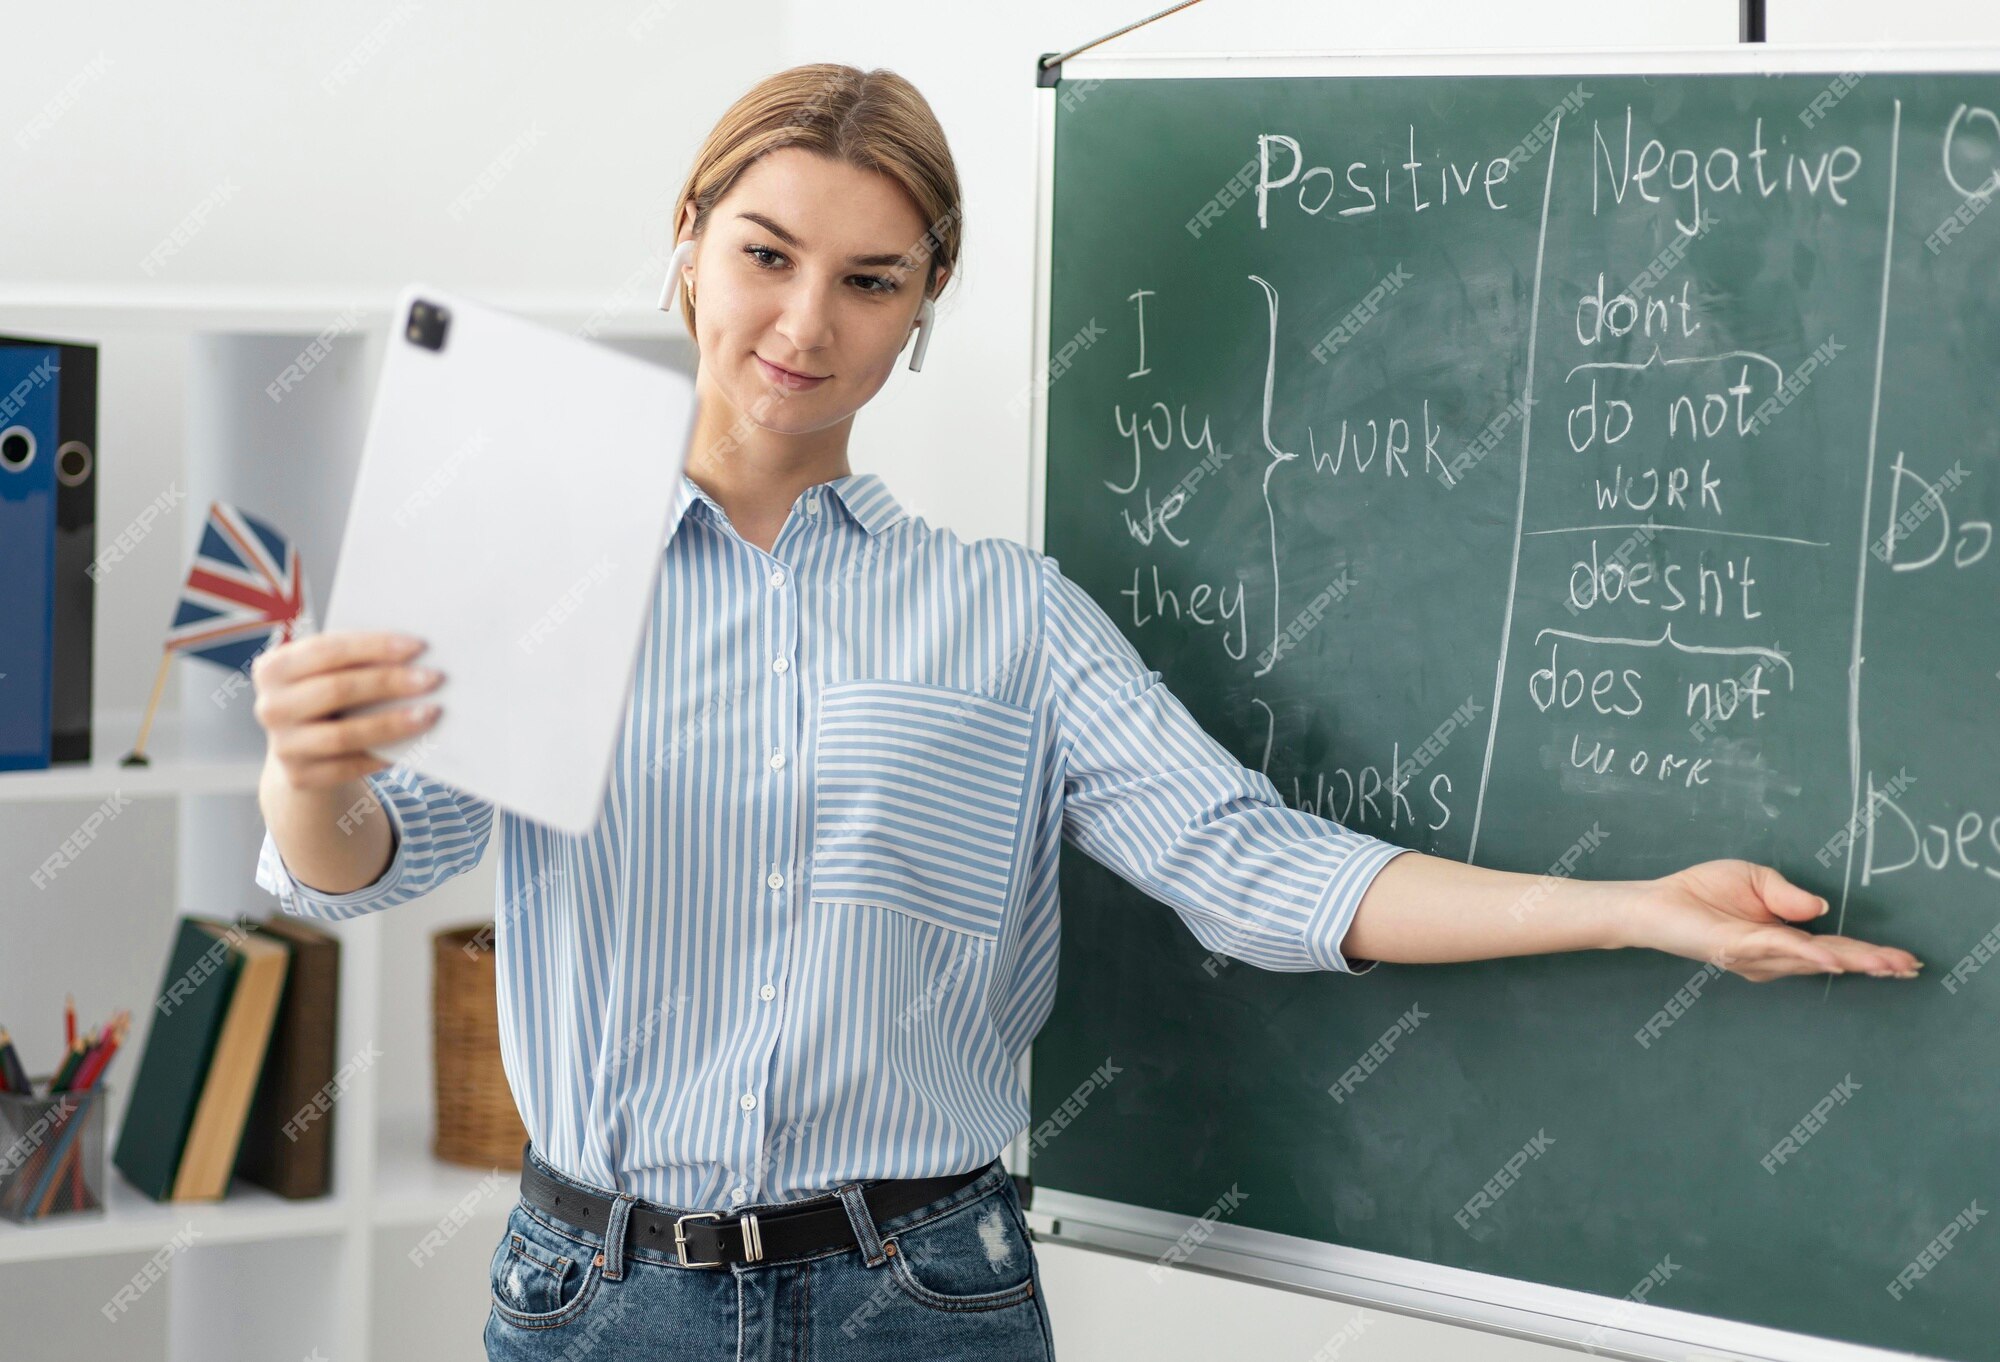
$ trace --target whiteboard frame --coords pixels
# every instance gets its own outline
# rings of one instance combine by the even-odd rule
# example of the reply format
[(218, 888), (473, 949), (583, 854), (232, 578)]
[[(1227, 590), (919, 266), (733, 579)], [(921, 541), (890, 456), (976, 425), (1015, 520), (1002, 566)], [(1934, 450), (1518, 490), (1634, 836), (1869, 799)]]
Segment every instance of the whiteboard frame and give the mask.
[[(1714, 1362), (1718, 1359), (1755, 1359), (1759, 1362), (1889, 1362), (1930, 1356), (1886, 1350), (1219, 1222), (1179, 1265), (1204, 1273), (1282, 1288), (1425, 1319), (1636, 1362)], [(1062, 64), (1062, 82), (1162, 78), (1409, 77), (1440, 75), (1528, 75), (1592, 77), (1655, 74), (2000, 74), (2000, 49), (1989, 45), (1827, 45), (1784, 47), (1740, 44), (1659, 50), (1554, 48), (1514, 51), (1388, 51), (1365, 53), (1180, 53), (1080, 56)], [(1055, 115), (1059, 87), (1035, 87), (1036, 200), (1027, 543), (1046, 552), (1047, 420)], [(1039, 1240), (1158, 1262), (1177, 1245), (1191, 1221), (1169, 1212), (1036, 1186), (1028, 1219)], [(1009, 1145), (1007, 1166), (1032, 1173), (1026, 1128)], [(1020, 1057), (1022, 1090), (1030, 1091), (1031, 1050)]]

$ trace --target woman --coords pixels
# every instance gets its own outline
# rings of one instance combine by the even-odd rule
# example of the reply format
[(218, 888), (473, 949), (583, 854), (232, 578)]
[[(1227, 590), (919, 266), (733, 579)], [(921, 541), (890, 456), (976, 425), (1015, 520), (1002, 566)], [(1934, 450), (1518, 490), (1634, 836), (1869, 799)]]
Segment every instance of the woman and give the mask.
[[(611, 784), (596, 828), (575, 838), (502, 813), (497, 944), (505, 1067), (531, 1137), (521, 1194), (492, 1260), (491, 1356), (537, 1358), (601, 1339), (619, 1356), (705, 1356), (794, 1346), (817, 1357), (1049, 1357), (1052, 1342), (1017, 1190), (996, 1156), (1030, 1119), (1015, 1065), (1053, 1001), (1057, 939), (1056, 850), (1062, 835), (1172, 907), (1205, 946), (1268, 969), (1358, 972), (1373, 966), (1635, 945), (1717, 963), (1753, 980), (1824, 971), (1912, 976), (1910, 953), (1798, 929), (1826, 904), (1764, 865), (1714, 860), (1654, 881), (1569, 882), (1481, 869), (1394, 846), (1294, 809), (1201, 730), (1103, 613), (1042, 554), (995, 538), (968, 543), (905, 512), (878, 477), (848, 471), (849, 432), (954, 271), (960, 247), (958, 182), (944, 136), (921, 95), (893, 73), (814, 64), (765, 79), (728, 111), (702, 148), (681, 196), (674, 288), (699, 349), (700, 410)], [(260, 799), (269, 827), (258, 878), (293, 913), (343, 918), (416, 898), (477, 861), (490, 837), (492, 806), (367, 754), (435, 723), (436, 706), (342, 718), (347, 708), (434, 688), (391, 637), (348, 633), (296, 639), (257, 659), (257, 712), (270, 737)]]

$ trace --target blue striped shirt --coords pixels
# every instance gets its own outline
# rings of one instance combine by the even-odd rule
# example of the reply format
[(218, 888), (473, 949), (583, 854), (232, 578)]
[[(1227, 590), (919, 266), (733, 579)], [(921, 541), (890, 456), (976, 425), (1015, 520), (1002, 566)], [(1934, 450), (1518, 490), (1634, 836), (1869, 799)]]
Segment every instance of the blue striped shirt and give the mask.
[[(739, 536), (716, 501), (683, 476), (605, 800), (592, 831), (572, 836), (502, 810), (494, 937), (503, 1064), (535, 1148), (566, 1173), (674, 1207), (718, 1209), (809, 1196), (849, 1181), (952, 1173), (990, 1162), (1031, 1119), (1017, 1062), (1052, 1008), (1059, 934), (1057, 855), (1061, 837), (1172, 908), (1206, 948), (1265, 969), (1354, 971), (1339, 946), (1372, 877), (1403, 849), (1284, 804), (1274, 785), (1208, 736), (1098, 605), (1043, 553), (996, 537), (967, 542), (904, 511), (878, 476), (864, 472), (805, 489), (768, 553)], [(256, 877), (288, 913), (339, 920), (425, 895), (481, 858), (494, 823), (493, 805), (396, 765), (366, 777), (395, 827), (394, 856), (380, 881), (347, 894), (324, 894), (291, 878), (267, 831)]]

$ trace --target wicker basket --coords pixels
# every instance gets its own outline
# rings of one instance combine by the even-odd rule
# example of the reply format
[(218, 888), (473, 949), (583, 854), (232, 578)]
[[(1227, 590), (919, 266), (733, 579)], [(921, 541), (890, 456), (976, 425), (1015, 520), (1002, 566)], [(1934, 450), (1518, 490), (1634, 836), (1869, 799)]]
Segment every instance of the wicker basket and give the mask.
[(441, 1160), (475, 1168), (520, 1170), (527, 1134), (503, 1069), (498, 1032), (496, 962), (492, 947), (494, 923), (490, 922), (438, 931), (433, 937), (433, 988), (435, 1121), (431, 1151)]

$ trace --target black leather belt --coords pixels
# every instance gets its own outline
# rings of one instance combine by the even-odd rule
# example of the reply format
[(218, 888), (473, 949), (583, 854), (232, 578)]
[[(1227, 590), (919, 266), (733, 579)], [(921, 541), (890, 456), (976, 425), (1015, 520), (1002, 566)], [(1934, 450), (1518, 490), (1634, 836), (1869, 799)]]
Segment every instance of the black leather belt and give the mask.
[[(674, 1252), (685, 1267), (725, 1267), (729, 1264), (788, 1259), (859, 1245), (844, 1205), (836, 1195), (825, 1195), (766, 1212), (731, 1215), (709, 1211), (683, 1213), (643, 1200), (634, 1201), (627, 1221), (626, 1245)], [(608, 1231), (613, 1199), (549, 1177), (528, 1156), (531, 1140), (523, 1155), (521, 1193), (526, 1202), (571, 1225), (600, 1236)], [(970, 1184), (995, 1165), (991, 1163), (966, 1172), (916, 1179), (887, 1179), (862, 1184), (862, 1198), (878, 1224), (922, 1207)]]

